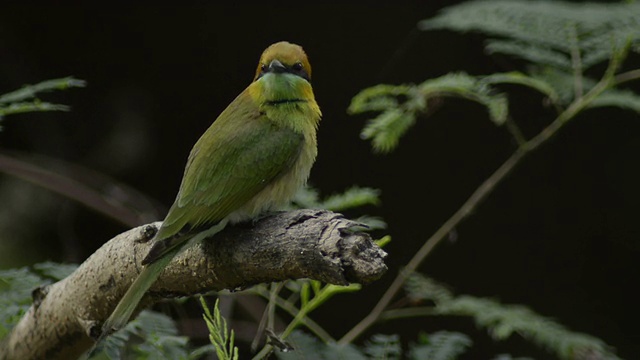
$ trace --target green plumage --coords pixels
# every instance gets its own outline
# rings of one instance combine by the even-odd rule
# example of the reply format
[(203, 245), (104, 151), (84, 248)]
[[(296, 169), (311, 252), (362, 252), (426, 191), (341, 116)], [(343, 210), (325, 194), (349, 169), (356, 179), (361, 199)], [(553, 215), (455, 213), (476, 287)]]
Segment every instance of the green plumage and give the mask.
[(189, 242), (199, 241), (212, 236), (223, 229), (227, 222), (235, 222), (251, 218), (266, 210), (285, 204), (306, 181), (316, 156), (316, 129), (321, 115), (310, 84), (311, 69), (302, 47), (282, 41), (267, 48), (261, 58), (254, 82), (227, 107), (193, 147), (188, 160), (179, 192), (162, 225), (153, 240), (154, 244), (142, 263), (145, 267), (133, 283), (103, 326), (103, 336), (124, 326), (135, 311), (141, 299), (173, 257)]

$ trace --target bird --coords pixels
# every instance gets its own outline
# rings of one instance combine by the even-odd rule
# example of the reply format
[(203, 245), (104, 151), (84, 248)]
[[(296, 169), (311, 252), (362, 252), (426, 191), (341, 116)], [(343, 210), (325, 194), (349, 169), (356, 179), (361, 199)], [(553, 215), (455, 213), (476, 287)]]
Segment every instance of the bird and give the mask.
[(102, 326), (101, 339), (126, 325), (146, 292), (156, 280), (161, 272), (180, 251), (191, 244), (212, 237), (227, 225), (248, 220), (268, 211), (277, 209), (291, 201), (297, 191), (306, 184), (317, 155), (317, 129), (322, 116), (311, 85), (311, 65), (302, 46), (281, 40), (269, 46), (262, 53), (252, 82), (220, 114), (194, 145), (189, 155), (177, 195), (161, 225), (152, 239), (153, 244), (141, 263), (143, 268)]

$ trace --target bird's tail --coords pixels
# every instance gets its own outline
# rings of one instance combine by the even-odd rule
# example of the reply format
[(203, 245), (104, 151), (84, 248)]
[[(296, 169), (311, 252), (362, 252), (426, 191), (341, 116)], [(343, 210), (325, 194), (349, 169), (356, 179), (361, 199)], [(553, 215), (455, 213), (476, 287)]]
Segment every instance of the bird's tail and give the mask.
[(178, 251), (174, 251), (170, 254), (167, 254), (153, 263), (146, 265), (136, 279), (129, 288), (116, 307), (110, 316), (103, 325), (102, 330), (102, 336), (105, 336), (124, 327), (128, 322), (143, 296), (155, 281), (166, 266), (171, 261)]
[(121, 299), (116, 308), (103, 325), (101, 333), (92, 347), (92, 348), (80, 357), (81, 360), (85, 360), (93, 357), (98, 345), (108, 336), (112, 333), (124, 327), (128, 322), (143, 296), (155, 281), (166, 266), (179, 251), (175, 251), (144, 267), (142, 271)]
[(142, 271), (135, 280), (121, 299), (115, 309), (103, 325), (101, 333), (91, 350), (85, 354), (86, 358), (91, 357), (99, 343), (110, 334), (122, 328), (127, 324), (146, 292), (154, 283), (163, 270), (180, 251), (191, 244), (212, 236), (223, 229), (227, 223), (227, 219), (224, 219), (216, 223), (208, 229), (193, 236), (190, 240), (177, 243), (173, 245), (171, 249), (167, 251), (160, 257), (145, 265)]

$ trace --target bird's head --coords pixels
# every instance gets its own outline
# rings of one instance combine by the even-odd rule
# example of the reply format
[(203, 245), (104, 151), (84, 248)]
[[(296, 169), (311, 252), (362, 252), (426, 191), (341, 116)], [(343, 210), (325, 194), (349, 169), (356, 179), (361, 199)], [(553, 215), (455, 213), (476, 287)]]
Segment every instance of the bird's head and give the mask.
[(297, 76), (310, 82), (311, 76), (311, 67), (305, 52), (301, 46), (284, 41), (280, 41), (271, 45), (263, 52), (255, 74), (254, 81), (259, 79), (268, 74), (290, 74)]

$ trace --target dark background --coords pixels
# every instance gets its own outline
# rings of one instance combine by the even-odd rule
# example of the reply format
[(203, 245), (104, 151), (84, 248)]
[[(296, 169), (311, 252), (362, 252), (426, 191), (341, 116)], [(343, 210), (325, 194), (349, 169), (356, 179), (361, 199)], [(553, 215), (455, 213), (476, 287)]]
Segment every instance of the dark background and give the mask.
[[(421, 118), (391, 155), (375, 155), (358, 134), (368, 117), (347, 115), (348, 102), (360, 89), (380, 83), (416, 83), (460, 69), (475, 75), (516, 69), (520, 64), (507, 58), (484, 55), (481, 36), (438, 31), (423, 33), (416, 30), (416, 22), (432, 16), (453, 1), (433, 1), (390, 6), (360, 3), (304, 5), (298, 2), (168, 7), (125, 7), (0, 6), (0, 94), (46, 79), (72, 75), (88, 82), (87, 88), (46, 95), (42, 99), (72, 105), (70, 113), (39, 113), (6, 117), (0, 137), (1, 151), (44, 155), (78, 164), (127, 184), (154, 199), (159, 210), (150, 219), (161, 219), (174, 197), (190, 147), (230, 101), (250, 83), (261, 50), (275, 41), (286, 40), (302, 44), (311, 58), (315, 94), (324, 114), (319, 133), (319, 156), (309, 181), (326, 196), (355, 185), (382, 189), (382, 206), (366, 208), (366, 213), (385, 218), (394, 241), (388, 246), (390, 271), (383, 279), (355, 294), (343, 295), (318, 310), (315, 319), (337, 338), (368, 313), (397, 272), (418, 248), (515, 149), (507, 130), (493, 126), (482, 106), (459, 100), (448, 100), (431, 118)], [(640, 245), (637, 218), (640, 199), (638, 166), (640, 121), (637, 114), (615, 109), (599, 109), (580, 116), (549, 143), (527, 159), (457, 231), (457, 240), (442, 244), (419, 270), (449, 285), (456, 293), (498, 298), (505, 303), (521, 303), (580, 332), (590, 333), (617, 348), (620, 356), (632, 359), (640, 350), (637, 307)], [(46, 260), (80, 262), (105, 241), (128, 227), (60, 196), (0, 173), (0, 268), (23, 266)], [(405, 340), (416, 340), (417, 331), (456, 330), (471, 334), (476, 342), (466, 358), (487, 358), (503, 352), (542, 359), (550, 356), (517, 338), (495, 344), (468, 319), (421, 318), (397, 321), (374, 327), (370, 333), (402, 333)], [(542, 96), (516, 88), (512, 91), (512, 116), (531, 134), (553, 118), (553, 112), (542, 107)], [(640, 65), (636, 56), (626, 66)]]

